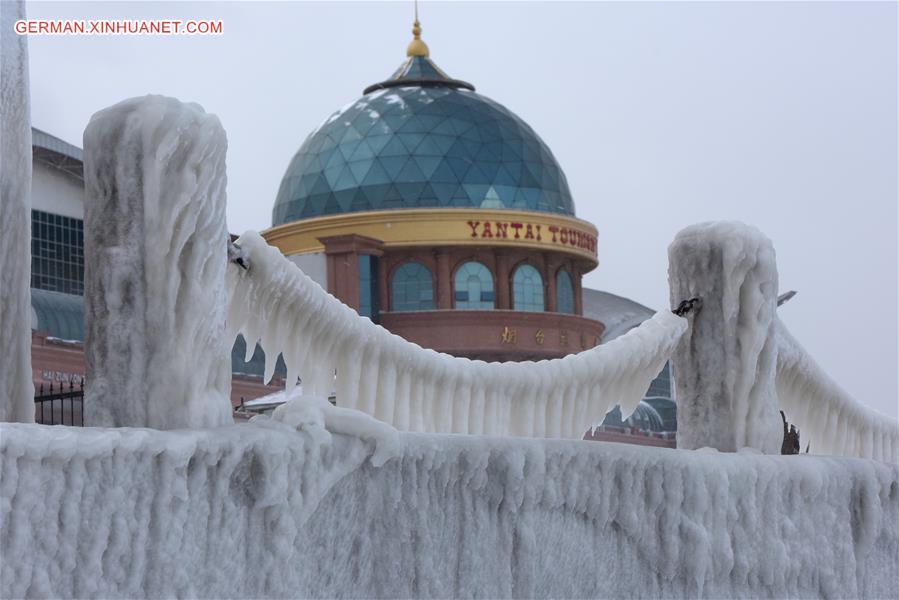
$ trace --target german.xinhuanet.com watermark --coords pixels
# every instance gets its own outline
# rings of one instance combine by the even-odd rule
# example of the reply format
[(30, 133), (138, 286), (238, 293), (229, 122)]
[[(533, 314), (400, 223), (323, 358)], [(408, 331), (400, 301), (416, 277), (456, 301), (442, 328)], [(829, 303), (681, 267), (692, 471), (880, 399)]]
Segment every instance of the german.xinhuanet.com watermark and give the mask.
[(15, 32), (20, 35), (223, 35), (223, 20), (195, 20), (167, 19), (145, 20), (107, 19), (85, 20), (23, 19), (15, 22)]

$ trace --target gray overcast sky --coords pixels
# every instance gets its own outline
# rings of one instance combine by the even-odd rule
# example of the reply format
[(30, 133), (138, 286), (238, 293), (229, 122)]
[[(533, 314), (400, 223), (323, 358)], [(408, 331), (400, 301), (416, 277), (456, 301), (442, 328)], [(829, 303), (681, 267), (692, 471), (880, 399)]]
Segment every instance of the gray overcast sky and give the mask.
[[(479, 92), (499, 101), (528, 121), (550, 146), (566, 173), (580, 217), (598, 226), (600, 267), (585, 278), (585, 285), (624, 295), (657, 309), (668, 305), (666, 247), (678, 229), (700, 220), (737, 219), (756, 225), (772, 239), (778, 252), (781, 290), (798, 289), (800, 294), (780, 310), (781, 317), (826, 370), (856, 397), (890, 416), (897, 416), (897, 7), (896, 3), (535, 3), (423, 2), (420, 9), (424, 38), (436, 63), (453, 76), (474, 83)], [(359, 96), (366, 85), (386, 78), (403, 60), (411, 23), (411, 3), (30, 3), (29, 18), (203, 18), (224, 20), (222, 37), (30, 37), (33, 124), (78, 146), (91, 113), (126, 98), (155, 92), (198, 103), (220, 117), (228, 133), (229, 227), (234, 232), (267, 227), (281, 175), (305, 136), (334, 110)]]

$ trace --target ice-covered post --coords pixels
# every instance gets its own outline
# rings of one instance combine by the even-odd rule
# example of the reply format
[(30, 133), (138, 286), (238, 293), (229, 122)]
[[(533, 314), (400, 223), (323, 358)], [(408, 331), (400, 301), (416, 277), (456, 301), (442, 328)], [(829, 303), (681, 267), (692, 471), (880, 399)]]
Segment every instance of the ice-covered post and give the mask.
[(85, 220), (86, 393), (85, 423), (94, 426), (143, 426), (164, 429), (217, 426), (232, 422), (230, 402), (230, 348), (225, 339), (225, 275), (228, 239), (225, 218), (225, 174), (226, 135), (217, 117), (205, 113), (202, 107), (159, 96), (147, 96), (121, 102), (95, 114), (84, 132)]
[(31, 347), (30, 264), (31, 256), (31, 187), (32, 167), (27, 38), (16, 34), (14, 26), (16, 21), (25, 18), (24, 2), (4, 1), (0, 3), (0, 421), (34, 422), (34, 391), (32, 382)]
[(743, 447), (752, 447), (767, 453), (779, 453), (782, 435), (775, 385), (776, 362), (775, 315), (778, 281), (774, 248), (770, 240), (755, 228), (737, 222), (714, 222), (694, 225), (679, 232), (669, 248), (669, 282), (672, 305), (696, 296), (703, 298), (702, 310), (692, 317), (692, 326), (682, 338), (672, 358), (678, 405), (677, 447), (691, 449), (710, 447), (723, 451), (735, 451)]

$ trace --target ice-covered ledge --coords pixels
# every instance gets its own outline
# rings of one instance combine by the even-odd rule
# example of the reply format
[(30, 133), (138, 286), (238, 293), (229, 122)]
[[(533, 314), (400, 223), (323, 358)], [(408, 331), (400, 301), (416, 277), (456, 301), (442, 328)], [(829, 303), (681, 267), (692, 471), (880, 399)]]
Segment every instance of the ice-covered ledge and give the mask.
[(343, 435), (322, 437), (270, 421), (209, 430), (86, 429), (19, 424), (0, 424), (2, 537), (1, 597), (602, 597), (667, 596), (884, 597), (893, 595), (899, 575), (899, 465), (859, 459), (674, 450), (590, 442), (401, 433), (398, 455), (377, 468), (370, 463), (374, 443)]

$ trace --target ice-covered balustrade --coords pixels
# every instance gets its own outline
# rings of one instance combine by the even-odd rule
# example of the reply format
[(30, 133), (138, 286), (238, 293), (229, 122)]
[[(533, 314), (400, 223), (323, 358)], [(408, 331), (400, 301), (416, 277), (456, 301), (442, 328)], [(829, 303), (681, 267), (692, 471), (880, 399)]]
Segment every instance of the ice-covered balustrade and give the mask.
[(709, 447), (732, 452), (744, 447), (756, 448), (766, 453), (780, 453), (782, 432), (774, 381), (777, 351), (774, 329), (778, 280), (774, 248), (770, 240), (755, 228), (736, 222), (711, 222), (692, 225), (679, 232), (669, 247), (669, 285), (673, 306), (684, 298), (701, 297), (703, 304), (687, 334), (683, 336), (672, 360), (673, 374), (677, 389), (678, 415), (678, 447), (689, 449)]
[(755, 228), (734, 221), (696, 224), (680, 231), (669, 248), (669, 274), (672, 303), (683, 297), (700, 296), (703, 300), (703, 310), (696, 315), (673, 356), (673, 372), (678, 394), (678, 447), (692, 449), (707, 446), (731, 452), (747, 445), (771, 453), (779, 453), (782, 428), (778, 408), (801, 430), (803, 446), (810, 441), (813, 453), (871, 458), (899, 463), (899, 422), (870, 409), (850, 397), (812, 359), (775, 315), (778, 279), (773, 243)]
[(686, 320), (664, 310), (630, 332), (608, 344), (552, 361), (491, 363), (454, 357), (417, 346), (362, 317), (326, 292), (254, 232), (247, 232), (238, 241), (249, 262), (249, 270), (232, 267), (228, 272), (230, 303), (228, 315), (229, 340), (242, 332), (250, 354), (257, 339), (266, 352), (266, 382), (273, 375), (277, 354), (283, 354), (289, 386), (302, 376), (304, 391), (327, 396), (335, 388), (338, 403), (367, 413), (404, 431), (548, 437), (580, 438), (591, 425), (601, 421), (608, 410), (620, 403), (625, 417), (636, 407), (653, 377), (658, 374), (687, 325)]
[(802, 445), (810, 444), (810, 451), (819, 454), (833, 454), (881, 460), (899, 463), (899, 422), (860, 403), (851, 396), (820, 368), (814, 360), (790, 333), (783, 323), (778, 320), (776, 329), (778, 349), (776, 386), (781, 407), (800, 428)]
[(35, 413), (31, 360), (31, 313), (30, 290), (31, 234), (31, 181), (32, 175), (27, 36), (16, 35), (14, 25), (17, 20), (25, 18), (24, 2), (20, 0), (6, 0), (0, 3), (0, 421), (33, 422)]
[(217, 426), (231, 423), (230, 386), (230, 347), (225, 338), (225, 280), (228, 234), (225, 222), (225, 173), (226, 135), (217, 117), (206, 113), (200, 106), (160, 96), (148, 96), (124, 101), (94, 114), (84, 133), (85, 209), (85, 265), (86, 377), (85, 422), (90, 425), (171, 428)]
[(0, 555), (0, 597), (87, 598), (545, 598), (739, 598), (895, 598), (899, 558), (899, 466), (863, 459), (685, 451), (584, 441), (401, 434), (380, 468), (367, 459), (383, 439), (323, 432), (308, 421), (298, 432), (293, 420), (258, 419), (248, 424), (201, 431), (72, 428), (0, 424)]

